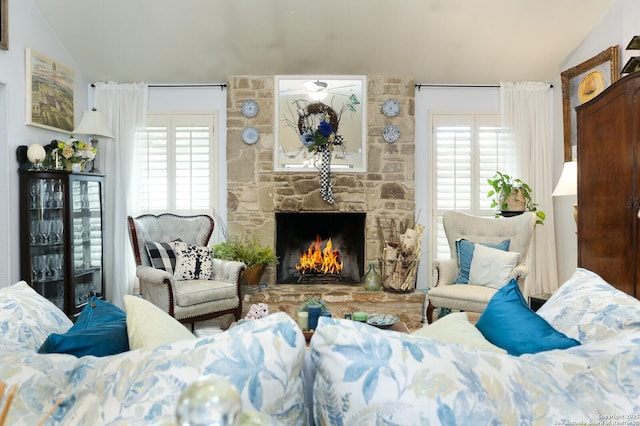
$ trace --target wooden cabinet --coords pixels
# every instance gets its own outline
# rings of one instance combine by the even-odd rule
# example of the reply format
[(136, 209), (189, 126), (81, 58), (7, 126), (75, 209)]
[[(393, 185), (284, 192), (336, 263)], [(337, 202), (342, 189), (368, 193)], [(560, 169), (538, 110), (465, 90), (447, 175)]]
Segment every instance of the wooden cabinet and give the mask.
[(638, 210), (640, 206), (639, 178), (640, 156), (640, 73), (636, 73), (619, 80), (591, 101), (576, 108), (577, 121), (578, 211), (578, 266), (591, 270), (619, 289), (635, 297), (640, 297), (640, 265), (639, 246), (640, 242)]
[(89, 173), (73, 173), (65, 171), (42, 171), (20, 170), (20, 211), (21, 277), (39, 293), (50, 300), (72, 318), (79, 313), (93, 295), (104, 298), (103, 261), (103, 201), (104, 197), (103, 176)]

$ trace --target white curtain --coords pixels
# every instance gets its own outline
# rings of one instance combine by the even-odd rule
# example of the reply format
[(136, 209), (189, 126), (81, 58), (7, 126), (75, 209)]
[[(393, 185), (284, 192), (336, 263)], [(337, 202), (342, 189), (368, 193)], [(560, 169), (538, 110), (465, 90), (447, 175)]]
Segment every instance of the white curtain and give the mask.
[(127, 215), (136, 210), (136, 170), (134, 166), (136, 137), (145, 127), (147, 119), (148, 88), (147, 84), (122, 84), (110, 82), (108, 83), (96, 83), (95, 96), (95, 107), (107, 115), (109, 123), (113, 131), (114, 138), (100, 143), (97, 159), (99, 170), (105, 174), (105, 218), (103, 243), (104, 247), (104, 275), (106, 286), (107, 298), (116, 305), (123, 307), (123, 295), (133, 293), (135, 272), (135, 267), (127, 227)]
[(537, 225), (526, 263), (529, 268), (529, 274), (525, 282), (525, 296), (542, 293), (551, 293), (558, 288), (556, 252), (552, 198), (553, 182), (551, 155), (551, 137), (552, 131), (550, 127), (551, 97), (549, 84), (536, 82), (502, 82), (500, 86), (500, 103), (502, 124), (515, 140), (517, 165), (512, 173), (515, 177), (519, 177), (533, 189), (533, 201), (538, 204), (538, 209), (547, 214), (543, 225)]

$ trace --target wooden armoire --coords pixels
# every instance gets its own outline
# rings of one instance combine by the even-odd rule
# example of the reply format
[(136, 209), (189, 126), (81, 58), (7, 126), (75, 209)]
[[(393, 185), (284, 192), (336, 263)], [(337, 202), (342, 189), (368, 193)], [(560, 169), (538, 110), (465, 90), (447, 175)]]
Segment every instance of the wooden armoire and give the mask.
[(621, 78), (592, 100), (576, 108), (577, 119), (578, 213), (577, 235), (578, 241), (578, 266), (593, 271), (615, 287), (636, 298), (640, 297), (640, 220), (638, 213), (640, 206), (640, 76), (640, 72)]

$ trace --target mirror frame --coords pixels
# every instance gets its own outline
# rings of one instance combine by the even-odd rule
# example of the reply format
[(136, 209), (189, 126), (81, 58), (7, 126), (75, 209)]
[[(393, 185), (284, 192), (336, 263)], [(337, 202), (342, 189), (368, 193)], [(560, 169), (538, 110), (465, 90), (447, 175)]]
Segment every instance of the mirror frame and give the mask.
[[(336, 146), (332, 154), (331, 171), (343, 173), (362, 173), (367, 171), (367, 80), (365, 75), (276, 75), (274, 84), (275, 96), (274, 145), (274, 172), (318, 172), (318, 168), (314, 165), (314, 154), (305, 147), (301, 141), (297, 123), (300, 116), (299, 107), (312, 104), (320, 102), (334, 110), (339, 119), (338, 134), (344, 137), (344, 146)], [(312, 100), (303, 84), (315, 81), (327, 82), (328, 96), (322, 100)], [(355, 95), (358, 103), (351, 105), (355, 111), (349, 108), (350, 93)]]

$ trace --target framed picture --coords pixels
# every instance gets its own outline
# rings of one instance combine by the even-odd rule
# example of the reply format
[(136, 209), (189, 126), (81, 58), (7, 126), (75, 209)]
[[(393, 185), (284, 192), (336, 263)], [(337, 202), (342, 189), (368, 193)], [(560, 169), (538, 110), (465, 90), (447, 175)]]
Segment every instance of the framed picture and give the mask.
[(0, 49), (4, 50), (8, 50), (8, 0), (0, 0)]
[(620, 78), (619, 45), (608, 48), (597, 55), (580, 64), (561, 73), (563, 105), (564, 149), (564, 161), (571, 161), (575, 155), (577, 145), (576, 126), (576, 116), (575, 107), (591, 100)]
[(275, 76), (275, 124), (274, 171), (287, 172), (297, 172), (318, 171), (319, 162), (318, 155), (313, 153), (314, 136), (319, 130), (320, 123), (325, 121), (331, 124), (332, 133), (331, 138), (337, 141), (331, 152), (331, 170), (342, 172), (366, 172), (367, 163), (366, 158), (367, 151), (366, 140), (367, 131), (366, 108), (367, 91), (366, 76), (360, 75), (339, 76), (319, 75), (295, 75), (293, 76)]
[(74, 125), (74, 71), (68, 67), (31, 49), (26, 48), (26, 124), (69, 134), (73, 131)]

